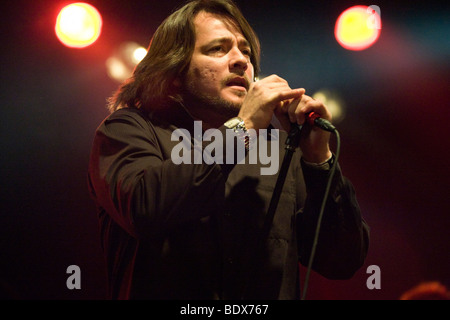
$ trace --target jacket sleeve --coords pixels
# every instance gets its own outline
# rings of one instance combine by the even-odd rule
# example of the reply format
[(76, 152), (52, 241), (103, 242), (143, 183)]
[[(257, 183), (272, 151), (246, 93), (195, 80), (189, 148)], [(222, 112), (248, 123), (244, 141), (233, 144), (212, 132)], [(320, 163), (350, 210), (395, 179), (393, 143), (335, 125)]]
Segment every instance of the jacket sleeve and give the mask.
[(127, 110), (123, 112), (118, 111), (103, 122), (96, 131), (92, 147), (88, 176), (92, 195), (98, 206), (109, 214), (126, 231), (136, 237), (145, 237), (152, 234), (156, 235), (172, 225), (195, 219), (200, 219), (211, 213), (217, 201), (217, 194), (223, 194), (220, 189), (224, 187), (226, 174), (220, 165), (194, 164), (196, 165), (174, 164), (170, 157), (164, 156), (160, 148), (160, 143), (170, 143), (170, 133), (165, 137), (156, 137), (154, 127), (136, 111)]
[[(367, 254), (369, 243), (369, 228), (362, 217), (359, 205), (357, 201), (354, 188), (350, 181), (342, 175), (340, 167), (336, 163), (336, 168), (330, 188), (328, 197), (320, 225), (320, 231), (312, 265), (312, 269), (328, 279), (350, 279), (363, 264)], [(315, 234), (318, 227), (318, 219), (330, 171), (311, 168), (303, 163), (302, 167), (306, 185), (307, 195), (304, 207), (298, 214), (297, 232), (298, 236), (300, 261), (305, 266), (309, 265)]]

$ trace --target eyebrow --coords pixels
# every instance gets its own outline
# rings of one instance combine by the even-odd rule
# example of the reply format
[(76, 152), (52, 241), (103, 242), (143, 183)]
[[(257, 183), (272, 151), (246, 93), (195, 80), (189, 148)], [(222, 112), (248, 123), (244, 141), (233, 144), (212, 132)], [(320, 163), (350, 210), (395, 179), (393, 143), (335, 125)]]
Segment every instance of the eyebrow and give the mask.
[[(217, 43), (230, 43), (233, 41), (231, 37), (222, 37), (220, 38), (215, 39), (200, 47), (204, 48), (213, 45)], [(238, 45), (240, 46), (244, 46), (251, 47), (249, 41), (244, 38), (242, 38), (238, 41)]]

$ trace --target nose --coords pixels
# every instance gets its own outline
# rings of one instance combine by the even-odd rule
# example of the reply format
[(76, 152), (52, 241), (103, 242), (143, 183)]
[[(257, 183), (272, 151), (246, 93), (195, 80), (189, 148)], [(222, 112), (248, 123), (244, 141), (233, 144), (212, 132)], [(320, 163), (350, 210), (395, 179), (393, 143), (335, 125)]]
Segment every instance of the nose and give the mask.
[(246, 71), (248, 68), (249, 61), (249, 57), (243, 54), (241, 50), (239, 48), (235, 47), (230, 52), (230, 71), (236, 70), (241, 71)]

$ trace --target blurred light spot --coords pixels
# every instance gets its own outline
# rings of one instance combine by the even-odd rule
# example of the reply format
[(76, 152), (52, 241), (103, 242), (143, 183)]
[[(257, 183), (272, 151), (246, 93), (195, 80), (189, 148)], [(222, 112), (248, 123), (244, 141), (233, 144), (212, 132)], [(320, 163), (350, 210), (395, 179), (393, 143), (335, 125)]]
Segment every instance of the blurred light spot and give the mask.
[(137, 64), (138, 63), (144, 58), (147, 53), (147, 50), (145, 48), (141, 47), (137, 48), (133, 51), (133, 62)]
[(346, 49), (355, 51), (367, 49), (375, 43), (379, 38), (381, 27), (381, 20), (379, 7), (375, 6), (353, 6), (341, 13), (336, 22), (335, 27), (335, 37), (339, 44)]
[(131, 76), (134, 69), (139, 62), (144, 58), (148, 51), (145, 48), (134, 42), (125, 42), (120, 45), (111, 56), (107, 59), (106, 64), (108, 75), (113, 79), (119, 82), (121, 82), (125, 80)]
[(122, 61), (115, 57), (109, 57), (106, 62), (107, 72), (109, 77), (118, 81), (122, 81), (128, 78), (132, 75), (132, 72)]
[(97, 40), (101, 33), (102, 25), (102, 19), (100, 14), (96, 8), (86, 3), (79, 2), (77, 3), (73, 3), (64, 7), (58, 14), (55, 26), (55, 30), (57, 37), (65, 46), (73, 48), (84, 48), (93, 44)]
[(337, 123), (343, 120), (345, 116), (345, 110), (343, 101), (339, 95), (339, 94), (331, 90), (325, 89), (321, 89), (312, 95), (312, 99), (313, 98), (322, 102), (325, 104), (332, 115), (332, 122)]

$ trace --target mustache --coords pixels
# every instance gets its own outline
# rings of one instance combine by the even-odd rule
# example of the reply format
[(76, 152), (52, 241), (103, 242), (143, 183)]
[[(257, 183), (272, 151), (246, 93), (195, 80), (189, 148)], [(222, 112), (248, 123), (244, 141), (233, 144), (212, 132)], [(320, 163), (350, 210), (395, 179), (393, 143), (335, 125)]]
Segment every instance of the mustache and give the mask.
[(241, 74), (231, 74), (222, 80), (222, 85), (225, 86), (230, 82), (236, 79), (237, 78), (239, 78), (239, 80), (244, 82), (245, 87), (248, 91), (251, 82), (247, 74), (239, 75)]

